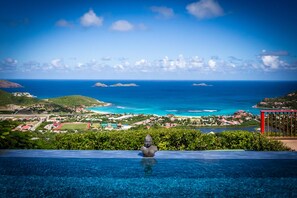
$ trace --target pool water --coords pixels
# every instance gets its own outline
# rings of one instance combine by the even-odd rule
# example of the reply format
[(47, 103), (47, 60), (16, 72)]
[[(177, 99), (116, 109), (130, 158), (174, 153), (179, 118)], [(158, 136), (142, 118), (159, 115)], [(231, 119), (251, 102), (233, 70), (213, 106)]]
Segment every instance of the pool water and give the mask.
[(170, 155), (179, 152), (162, 152), (154, 158), (142, 158), (136, 151), (106, 152), (94, 151), (94, 157), (90, 157), (92, 152), (87, 153), (79, 151), (68, 151), (63, 151), (61, 156), (61, 151), (53, 151), (46, 156), (46, 152), (40, 151), (10, 151), (0, 152), (0, 197), (255, 197), (297, 197), (297, 156), (295, 152), (249, 152), (245, 151), (227, 152), (185, 152), (178, 156), (170, 159)]

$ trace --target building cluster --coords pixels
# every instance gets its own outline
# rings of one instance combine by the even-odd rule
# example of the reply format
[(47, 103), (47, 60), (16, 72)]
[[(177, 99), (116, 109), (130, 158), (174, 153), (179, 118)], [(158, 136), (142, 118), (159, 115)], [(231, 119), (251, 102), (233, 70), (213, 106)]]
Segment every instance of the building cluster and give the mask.
[(36, 96), (32, 95), (28, 92), (16, 92), (12, 93), (13, 96), (22, 97), (36, 98)]
[(25, 116), (20, 115), (0, 116), (0, 120), (4, 120), (7, 119), (15, 121), (20, 121), (22, 124), (15, 128), (15, 130), (23, 131), (34, 130), (42, 131), (63, 132), (67, 132), (67, 130), (61, 131), (62, 125), (66, 123), (74, 126), (77, 124), (86, 123), (86, 129), (95, 131), (110, 130), (126, 130), (137, 127), (149, 128), (155, 126), (169, 128), (180, 126), (193, 126), (197, 127), (212, 126), (228, 126), (239, 125), (252, 120), (258, 121), (259, 117), (243, 111), (236, 111), (233, 115), (227, 116), (212, 116), (190, 117), (179, 117), (171, 114), (164, 116), (150, 115), (118, 114), (100, 114), (91, 112), (78, 114), (74, 113), (64, 114), (48, 114), (47, 116), (36, 114), (34, 116), (24, 115)]

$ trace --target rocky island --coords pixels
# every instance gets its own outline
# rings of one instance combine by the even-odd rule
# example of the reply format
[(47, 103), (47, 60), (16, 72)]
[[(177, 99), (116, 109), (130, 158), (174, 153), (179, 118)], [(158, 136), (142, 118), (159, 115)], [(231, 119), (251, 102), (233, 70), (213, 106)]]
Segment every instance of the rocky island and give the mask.
[(204, 87), (208, 86), (212, 86), (214, 85), (209, 85), (205, 83), (194, 83), (193, 86), (203, 86)]
[(121, 83), (117, 83), (112, 85), (107, 85), (103, 83), (98, 82), (96, 83), (92, 86), (97, 87), (134, 87), (138, 86), (137, 84), (133, 83), (129, 83), (125, 84)]
[(297, 91), (295, 91), (284, 96), (273, 98), (266, 98), (264, 99), (256, 105), (253, 107), (257, 108), (272, 109), (297, 109)]
[(23, 87), (23, 86), (17, 83), (12, 82), (5, 80), (0, 80), (0, 88), (19, 88)]
[(112, 87), (134, 87), (139, 86), (137, 84), (133, 83), (124, 84), (120, 83), (116, 83), (118, 84), (109, 85)]
[(109, 86), (103, 83), (98, 82), (94, 84), (94, 87), (107, 87)]

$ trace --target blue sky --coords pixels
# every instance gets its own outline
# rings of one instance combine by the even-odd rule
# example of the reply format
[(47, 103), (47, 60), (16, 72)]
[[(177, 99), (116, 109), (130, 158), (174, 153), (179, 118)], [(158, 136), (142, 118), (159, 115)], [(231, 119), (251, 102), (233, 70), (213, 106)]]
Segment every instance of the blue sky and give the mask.
[(197, 1), (179, 0), (136, 0), (132, 1), (112, 0), (12, 0), (8, 1), (0, 0), (0, 78), (9, 79), (17, 78), (26, 79), (148, 79), (199, 80), (297, 80), (297, 12), (297, 1), (289, 0), (278, 1), (272, 0), (251, 1), (247, 0), (201, 0)]

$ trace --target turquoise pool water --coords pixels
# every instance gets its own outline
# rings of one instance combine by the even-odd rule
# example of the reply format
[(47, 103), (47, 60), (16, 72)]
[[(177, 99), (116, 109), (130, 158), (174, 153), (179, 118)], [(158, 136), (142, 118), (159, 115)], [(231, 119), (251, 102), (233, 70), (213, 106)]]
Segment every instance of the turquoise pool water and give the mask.
[(0, 197), (297, 197), (297, 152), (263, 152), (241, 151), (195, 151), (185, 152), (169, 151), (157, 152), (156, 158), (143, 158), (138, 151), (55, 151), (33, 150), (0, 150)]

